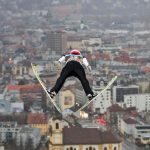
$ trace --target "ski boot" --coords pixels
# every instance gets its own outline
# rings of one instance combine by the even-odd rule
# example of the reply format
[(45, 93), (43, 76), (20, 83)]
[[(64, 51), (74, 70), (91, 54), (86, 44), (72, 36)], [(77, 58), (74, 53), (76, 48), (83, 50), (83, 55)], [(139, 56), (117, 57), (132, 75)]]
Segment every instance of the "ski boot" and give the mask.
[(95, 93), (92, 95), (93, 94), (88, 94), (87, 96), (89, 101), (90, 101), (95, 97), (98, 95)]
[(54, 99), (55, 95), (56, 97), (56, 92), (54, 91), (47, 90), (47, 91), (52, 99)]

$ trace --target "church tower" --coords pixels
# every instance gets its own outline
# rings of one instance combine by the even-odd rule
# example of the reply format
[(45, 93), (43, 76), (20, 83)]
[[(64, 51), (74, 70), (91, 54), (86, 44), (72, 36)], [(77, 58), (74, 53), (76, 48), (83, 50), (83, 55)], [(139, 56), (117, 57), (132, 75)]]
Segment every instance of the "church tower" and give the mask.
[(62, 150), (63, 140), (62, 130), (64, 126), (68, 126), (68, 123), (62, 120), (56, 119), (51, 119), (49, 122), (49, 150), (53, 149)]

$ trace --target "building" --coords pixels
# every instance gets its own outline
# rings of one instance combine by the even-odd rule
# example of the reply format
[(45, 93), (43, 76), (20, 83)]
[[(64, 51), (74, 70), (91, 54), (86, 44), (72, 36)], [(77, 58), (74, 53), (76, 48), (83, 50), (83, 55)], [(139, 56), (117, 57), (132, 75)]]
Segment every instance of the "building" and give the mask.
[(22, 102), (14, 102), (16, 103), (11, 103), (11, 112), (14, 113), (20, 113), (24, 111), (24, 103)]
[(100, 37), (93, 37), (87, 38), (85, 37), (82, 41), (82, 49), (87, 50), (92, 52), (96, 50), (101, 49), (102, 41)]
[(27, 117), (27, 124), (32, 126), (34, 128), (39, 128), (41, 130), (41, 134), (43, 135), (47, 135), (48, 131), (48, 119), (46, 115), (37, 113), (35, 114), (29, 113)]
[(25, 126), (27, 127), (22, 127), (20, 131), (16, 136), (15, 141), (16, 139), (16, 145), (19, 146), (23, 146), (24, 148), (27, 147), (29, 148), (29, 145), (31, 149), (33, 149), (37, 148), (40, 142), (41, 136), (41, 132), (39, 128), (33, 128), (29, 127)]
[(4, 146), (3, 145), (2, 146), (0, 142), (0, 150), (4, 150)]
[[(36, 68), (37, 68), (39, 74), (41, 79), (43, 79), (43, 81), (49, 85), (51, 85), (51, 86), (55, 84), (57, 77), (57, 73), (59, 69), (60, 71), (60, 65), (59, 67), (58, 63), (55, 63), (56, 61), (57, 60), (61, 57), (59, 56), (58, 58), (54, 59), (54, 63), (50, 63), (49, 61), (49, 63), (45, 61), (39, 63), (39, 61), (36, 61), (33, 63), (38, 64)], [(34, 78), (35, 76), (33, 72), (33, 69), (31, 74)], [(49, 54), (47, 54), (53, 57), (53, 58), (56, 56)], [(36, 77), (35, 80), (37, 80)]]
[(134, 135), (135, 139), (136, 137), (140, 137), (146, 134), (149, 135), (150, 135), (150, 125), (137, 125), (135, 128)]
[(11, 105), (10, 101), (2, 100), (0, 100), (0, 113), (3, 114), (10, 114), (11, 113), (10, 106)]
[(5, 96), (6, 100), (17, 101), (22, 101), (27, 102), (25, 101), (31, 100), (29, 101), (35, 100), (40, 96), (42, 100), (42, 95), (43, 93), (42, 88), (40, 84), (36, 84), (30, 85), (32, 84), (27, 84), (25, 85), (8, 85), (6, 88)]
[(59, 31), (52, 31), (48, 33), (47, 34), (47, 39), (46, 43), (47, 41), (47, 46), (50, 50), (52, 52), (56, 54), (61, 54), (66, 50), (67, 46), (67, 34), (65, 32)]
[(62, 150), (60, 149), (69, 150), (73, 150), (71, 149), (78, 150), (93, 150), (91, 149), (98, 150), (121, 150), (121, 141), (116, 138), (110, 131), (101, 131), (96, 128), (90, 128), (72, 127), (64, 127), (64, 125), (58, 120), (53, 120), (50, 125), (49, 145), (49, 150), (52, 149)]
[(150, 144), (150, 125), (138, 125), (135, 127), (134, 136), (136, 144), (146, 144), (144, 145), (149, 144)]
[(129, 117), (127, 118), (120, 118), (121, 126), (121, 128), (118, 128), (123, 135), (127, 137), (132, 136), (134, 135), (134, 131), (137, 124), (138, 126), (139, 122), (138, 122), (133, 118)]
[(113, 104), (113, 105), (107, 108), (106, 114), (107, 122), (110, 124), (116, 124), (117, 126), (118, 122), (118, 116), (122, 116), (124, 113), (124, 109), (117, 104)]
[(27, 121), (26, 117), (27, 118), (25, 113), (15, 113), (11, 114), (1, 114), (0, 117), (0, 122), (17, 122), (17, 124), (22, 125), (27, 124), (27, 123), (26, 119)]
[(31, 63), (29, 61), (25, 60), (24, 60), (20, 62), (17, 62), (17, 64), (14, 64), (12, 68), (12, 72), (14, 74), (12, 75), (21, 76), (29, 74), (30, 69), (31, 65)]
[(136, 107), (136, 108), (138, 112), (145, 111), (150, 111), (150, 94), (148, 93), (146, 94), (134, 94), (124, 95), (124, 103), (127, 108), (130, 107)]
[(83, 104), (87, 101), (87, 97), (84, 90), (82, 89), (84, 88), (80, 89), (82, 88), (78, 89), (79, 88), (75, 89), (75, 98), (76, 102), (81, 103), (79, 104)]
[[(92, 108), (94, 112), (102, 113), (102, 114), (106, 112), (107, 108), (111, 106), (112, 102), (111, 101), (112, 97), (111, 99), (111, 91), (112, 90), (108, 89), (107, 90), (102, 93), (103, 94), (98, 95), (94, 101), (93, 102)], [(93, 86), (93, 92), (98, 94), (99, 92), (105, 88), (104, 84), (103, 86)]]
[(6, 88), (4, 95), (6, 100), (15, 101), (19, 101), (20, 99), (20, 90), (21, 86), (17, 85), (8, 85)]
[(59, 94), (59, 104), (62, 110), (69, 108), (73, 106), (74, 106), (75, 102), (75, 95), (69, 90), (63, 90), (65, 91), (61, 91)]
[(3, 142), (8, 141), (14, 139), (15, 139), (16, 133), (17, 135), (20, 131), (21, 129), (22, 128), (17, 125), (17, 122), (0, 122), (0, 142)]
[(82, 48), (82, 38), (78, 37), (68, 37), (67, 44), (67, 49), (77, 49), (81, 50)]
[(116, 103), (123, 103), (124, 101), (124, 95), (133, 94), (138, 94), (139, 92), (139, 86), (134, 85), (130, 85), (126, 86), (118, 85), (119, 86), (114, 86), (113, 89), (113, 102)]
[(31, 113), (43, 113), (43, 109), (40, 103), (39, 105), (37, 102), (34, 102), (30, 108)]

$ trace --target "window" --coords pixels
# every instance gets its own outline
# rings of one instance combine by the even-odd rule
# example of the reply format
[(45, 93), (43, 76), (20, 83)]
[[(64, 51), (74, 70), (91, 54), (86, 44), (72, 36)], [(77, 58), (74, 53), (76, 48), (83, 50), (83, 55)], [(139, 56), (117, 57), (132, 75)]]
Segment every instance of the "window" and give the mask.
[(86, 148), (86, 150), (97, 150), (95, 148), (90, 146), (91, 147)]
[(89, 150), (92, 150), (92, 147), (89, 147)]
[(56, 123), (56, 129), (59, 129), (59, 123)]
[(55, 143), (58, 144), (60, 143), (60, 134), (58, 133), (59, 134), (55, 134)]
[(65, 150), (76, 150), (76, 148), (70, 147)]
[(107, 150), (107, 147), (104, 147), (104, 150)]
[(20, 74), (20, 70), (17, 70), (16, 73), (18, 76)]
[(22, 68), (22, 74), (26, 73), (25, 72), (25, 68)]
[(71, 148), (70, 146), (70, 150), (73, 150), (72, 146)]
[(117, 147), (114, 147), (114, 150), (117, 150)]

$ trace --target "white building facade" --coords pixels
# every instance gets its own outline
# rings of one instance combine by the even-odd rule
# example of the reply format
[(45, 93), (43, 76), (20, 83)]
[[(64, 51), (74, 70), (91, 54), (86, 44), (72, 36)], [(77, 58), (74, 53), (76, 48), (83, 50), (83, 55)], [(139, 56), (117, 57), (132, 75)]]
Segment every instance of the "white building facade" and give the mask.
[(118, 128), (123, 135), (128, 136), (133, 136), (134, 134), (136, 125), (138, 125), (138, 123), (135, 119), (131, 118), (127, 118), (127, 119), (120, 118), (120, 128)]
[[(105, 113), (106, 112), (108, 107), (110, 107), (112, 103), (111, 102), (111, 90), (109, 89), (105, 91), (101, 94), (97, 96), (97, 97), (93, 102), (93, 110), (94, 112)], [(93, 88), (94, 93), (98, 93), (97, 94), (102, 90), (102, 88), (95, 86)]]
[(143, 137), (144, 136), (149, 135), (149, 139), (150, 137), (150, 125), (137, 125), (135, 128), (134, 132), (134, 136), (135, 138), (139, 137)]
[(136, 107), (138, 112), (145, 111), (150, 111), (150, 95), (149, 93), (147, 94), (136, 94), (124, 95), (124, 103), (127, 108), (130, 107)]

